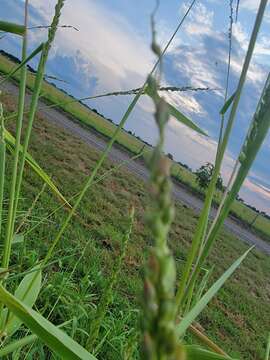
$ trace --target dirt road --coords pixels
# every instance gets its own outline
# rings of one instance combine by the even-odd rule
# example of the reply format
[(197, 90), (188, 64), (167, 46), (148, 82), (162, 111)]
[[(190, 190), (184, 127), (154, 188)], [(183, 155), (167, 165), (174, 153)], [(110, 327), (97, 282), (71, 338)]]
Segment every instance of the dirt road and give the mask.
[[(103, 151), (107, 143), (106, 139), (81, 125), (76, 121), (55, 108), (43, 108), (46, 106), (40, 99), (40, 113), (50, 122), (68, 131), (82, 140), (89, 145), (100, 151)], [(255, 245), (257, 249), (262, 251), (270, 255), (270, 244), (264, 241), (242, 226), (233, 219), (229, 217), (225, 222), (224, 226), (241, 240), (250, 245)], [(176, 184), (174, 186), (173, 193), (176, 199), (181, 202), (192, 208), (197, 212), (199, 212), (203, 204), (201, 200), (191, 193), (185, 188), (180, 185)], [(148, 180), (148, 170), (140, 161), (129, 161), (125, 166), (134, 174), (144, 180)], [(116, 146), (112, 148), (109, 157), (113, 162), (121, 162), (130, 159), (130, 155), (125, 151)], [(14, 95), (18, 95), (18, 89), (16, 85), (10, 82), (5, 84), (3, 90)], [(29, 102), (29, 94), (27, 97), (27, 102)], [(211, 215), (214, 216), (214, 210)]]

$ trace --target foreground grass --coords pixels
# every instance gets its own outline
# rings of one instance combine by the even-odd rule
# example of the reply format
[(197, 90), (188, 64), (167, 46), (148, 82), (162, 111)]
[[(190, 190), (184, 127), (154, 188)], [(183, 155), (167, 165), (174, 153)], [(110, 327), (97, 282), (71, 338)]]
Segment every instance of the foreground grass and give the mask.
[[(116, 127), (112, 122), (90, 110), (89, 108), (78, 102), (72, 102), (68, 104), (58, 106), (61, 110), (71, 115), (85, 125), (109, 138), (111, 137)], [(257, 217), (257, 213), (246, 205), (236, 200), (235, 200), (230, 213), (246, 224), (251, 224), (250, 228), (256, 232), (267, 241), (270, 241), (270, 220), (262, 216)], [(194, 173), (177, 163), (173, 164), (172, 173), (177, 180), (184, 184), (197, 195), (205, 196), (198, 186)], [(49, 104), (63, 103), (75, 100), (74, 99), (56, 87), (44, 81), (42, 92), (42, 97)], [(138, 154), (145, 144), (140, 140), (123, 130), (121, 130), (116, 142), (134, 154)], [(7, 57), (0, 54), (0, 72), (7, 75), (14, 67), (14, 63), (9, 59)], [(32, 90), (35, 76), (32, 72), (28, 72), (27, 85)], [(215, 196), (215, 202), (219, 203), (222, 195), (219, 191)], [(144, 158), (147, 158), (146, 154), (150, 147), (146, 146), (144, 150)], [(19, 80), (19, 74), (15, 74), (15, 80)]]
[[(149, 202), (147, 185), (124, 169), (97, 184), (88, 193), (75, 218), (64, 235), (53, 260), (53, 264), (43, 271), (43, 287), (37, 307), (47, 317), (62, 288), (60, 300), (50, 318), (56, 325), (70, 318), (72, 321), (67, 329), (78, 341), (85, 342), (95, 307), (107, 283), (116, 258), (119, 254), (120, 242), (126, 229), (128, 211), (131, 205), (135, 205), (136, 217), (134, 229), (127, 251), (125, 262), (114, 297), (114, 301), (104, 321), (99, 341), (105, 343), (100, 348), (99, 358), (118, 359), (133, 350), (127, 338), (136, 337), (136, 324), (138, 324), (138, 312), (134, 307), (139, 310), (138, 295), (141, 291), (141, 268), (151, 243), (149, 232), (144, 224), (145, 208)], [(199, 322), (208, 335), (233, 356), (239, 355), (243, 359), (263, 359), (265, 338), (269, 328), (270, 310), (269, 257), (254, 250), (235, 275), (226, 284), (219, 294), (201, 315)], [(36, 122), (30, 150), (32, 154), (44, 169), (53, 176), (56, 183), (64, 192), (67, 197), (74, 195), (80, 188), (85, 177), (91, 170), (98, 157), (98, 153), (61, 129), (51, 125), (39, 116)], [(179, 271), (184, 260), (196, 225), (197, 217), (192, 210), (177, 203), (176, 208), (176, 216), (170, 236), (170, 245), (176, 257)], [(66, 212), (62, 209), (26, 237), (26, 249), (23, 261), (23, 269), (29, 268), (36, 260), (44, 255)], [(246, 248), (245, 244), (223, 230), (208, 262), (214, 265), (212, 283)], [(22, 231), (27, 232), (35, 223), (48, 214), (60, 203), (46, 190), (41, 197)], [(23, 191), (20, 211), (26, 211), (43, 185), (27, 167)], [(38, 350), (38, 359), (47, 358), (47, 350), (37, 342), (27, 356), (27, 359), (37, 358), (34, 352)], [(6, 96), (4, 102), (9, 112), (14, 110), (14, 99)], [(71, 279), (70, 274), (84, 248), (87, 244), (86, 250)], [(108, 160), (102, 172), (109, 169), (114, 165)], [(15, 264), (19, 261), (15, 252), (11, 264)], [(135, 349), (133, 358), (137, 358)], [(194, 340), (190, 336), (187, 341)]]

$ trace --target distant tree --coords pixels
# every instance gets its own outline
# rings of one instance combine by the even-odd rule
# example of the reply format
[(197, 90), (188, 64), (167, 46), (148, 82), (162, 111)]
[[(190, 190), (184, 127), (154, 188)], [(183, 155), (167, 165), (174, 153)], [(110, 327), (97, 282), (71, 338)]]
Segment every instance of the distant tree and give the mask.
[[(196, 180), (200, 188), (204, 189), (207, 188), (211, 180), (213, 174), (214, 166), (214, 165), (208, 162), (204, 165), (203, 165), (195, 172), (196, 178)], [(221, 175), (219, 175), (216, 185), (216, 188), (222, 191), (224, 190), (223, 181)]]
[(173, 161), (173, 155), (170, 153), (168, 153), (168, 158)]

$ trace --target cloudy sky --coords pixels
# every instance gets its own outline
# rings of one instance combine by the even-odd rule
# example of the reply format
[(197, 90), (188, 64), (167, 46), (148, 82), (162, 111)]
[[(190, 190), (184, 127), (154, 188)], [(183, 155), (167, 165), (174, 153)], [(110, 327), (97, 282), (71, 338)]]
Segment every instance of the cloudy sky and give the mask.
[[(150, 22), (149, 18), (155, 4), (155, 0), (66, 0), (60, 24), (74, 25), (78, 30), (60, 28), (47, 67), (47, 74), (56, 76), (67, 81), (58, 85), (78, 98), (110, 91), (125, 90), (141, 86), (155, 59), (149, 47), (151, 39)], [(196, 169), (205, 162), (214, 160), (220, 122), (219, 112), (224, 96), (228, 55), (228, 32), (230, 11), (229, 0), (197, 0), (192, 10), (168, 51), (164, 61), (163, 85), (178, 86), (209, 87), (213, 91), (203, 92), (167, 93), (166, 98), (192, 119), (209, 134), (209, 138), (201, 136), (171, 119), (167, 130), (166, 151), (172, 153), (175, 159), (188, 164), (192, 169)], [(235, 159), (242, 143), (270, 68), (270, 10), (268, 6), (258, 41), (234, 127), (222, 170), (223, 178), (228, 179)], [(233, 93), (236, 87), (259, 3), (259, 0), (240, 0), (238, 19), (235, 23), (235, 12), (236, 0), (234, 2), (231, 73), (229, 87), (229, 94)], [(269, 135), (240, 193), (246, 201), (260, 209), (270, 213), (270, 180), (269, 175), (270, 137)], [(158, 41), (164, 46), (190, 3), (188, 0), (160, 0), (161, 4), (157, 16)], [(152, 114), (152, 105), (148, 99), (142, 98), (125, 127), (151, 143), (155, 143), (156, 132)], [(129, 102), (131, 97), (113, 97), (88, 102), (89, 106), (95, 108), (106, 116), (118, 123)], [(31, 26), (50, 24), (56, 0), (29, 0)], [(23, 0), (1, 0), (1, 17), (8, 21), (23, 22)], [(14, 36), (7, 36), (0, 41), (0, 48), (19, 56), (20, 40)], [(40, 43), (46, 36), (46, 30), (30, 30), (30, 42), (29, 51)]]

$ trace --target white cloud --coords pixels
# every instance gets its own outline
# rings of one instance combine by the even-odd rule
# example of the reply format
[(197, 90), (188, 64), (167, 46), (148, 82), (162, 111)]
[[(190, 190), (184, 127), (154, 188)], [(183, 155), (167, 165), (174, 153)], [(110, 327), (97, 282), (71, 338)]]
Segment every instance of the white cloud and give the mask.
[[(187, 20), (184, 25), (185, 32), (190, 36), (199, 35), (199, 36), (207, 34), (212, 32), (213, 19), (214, 13), (207, 8), (203, 3), (199, 2), (193, 7), (193, 8), (188, 19)], [(186, 12), (188, 6), (185, 2), (181, 7), (180, 11), (181, 13), (182, 14)]]
[[(79, 28), (79, 32), (63, 29), (59, 29), (54, 46), (54, 54), (58, 53), (63, 55), (74, 56), (79, 51), (81, 56), (87, 61), (95, 64), (95, 76), (101, 79), (100, 85), (101, 89), (112, 89), (116, 90), (127, 87), (132, 84), (136, 86), (140, 85), (144, 79), (150, 68), (154, 59), (150, 49), (144, 38), (140, 37), (128, 23), (120, 14), (116, 14), (92, 0), (76, 0), (76, 12), (72, 2), (66, 2), (61, 19), (61, 24), (71, 24)], [(39, 0), (33, 0), (31, 3), (43, 18), (48, 23), (53, 13), (53, 7), (52, 1), (45, 5), (43, 1)]]

